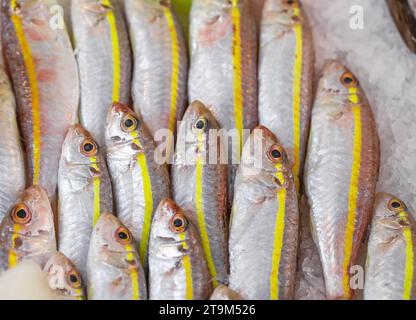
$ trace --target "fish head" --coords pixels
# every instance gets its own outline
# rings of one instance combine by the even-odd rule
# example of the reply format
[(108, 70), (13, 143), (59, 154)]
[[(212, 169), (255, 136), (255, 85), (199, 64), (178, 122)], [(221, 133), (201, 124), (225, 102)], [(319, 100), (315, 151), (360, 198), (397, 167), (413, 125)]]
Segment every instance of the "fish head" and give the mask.
[(184, 252), (187, 247), (186, 242), (193, 241), (193, 233), (189, 231), (191, 227), (190, 222), (180, 207), (171, 199), (163, 199), (160, 203), (155, 213), (152, 224), (151, 237), (151, 242), (157, 245), (151, 246), (151, 251), (156, 250), (156, 255), (166, 258), (175, 258), (183, 256)]
[(62, 156), (63, 160), (67, 163), (74, 165), (89, 165), (92, 163), (98, 163), (100, 160), (99, 153), (99, 149), (98, 145), (89, 132), (79, 125), (75, 125), (70, 127), (67, 134), (63, 145)]
[[(1, 232), (10, 236), (9, 242), (12, 241), (11, 245), (14, 250), (18, 252), (28, 253), (33, 252), (42, 252), (54, 245), (56, 246), (54, 222), (54, 218), (51, 206), (47, 195), (44, 189), (39, 186), (32, 186), (25, 190), (19, 200), (12, 207), (9, 213), (3, 220), (1, 227)], [(46, 243), (52, 246), (45, 246)]]
[(99, 218), (94, 228), (91, 238), (90, 249), (100, 261), (121, 269), (126, 269), (137, 268), (140, 263), (132, 234), (121, 222), (117, 217), (110, 213), (103, 213)]
[(49, 285), (52, 289), (57, 291), (62, 296), (75, 299), (84, 299), (83, 285), (81, 275), (73, 264), (66, 256), (59, 252), (55, 252), (50, 258), (45, 265), (43, 270), (47, 277)]
[(374, 222), (385, 227), (392, 229), (401, 229), (407, 226), (411, 223), (412, 219), (411, 215), (408, 211), (406, 204), (401, 200), (395, 196), (385, 193), (377, 193), (375, 201)]
[(264, 126), (258, 125), (252, 132), (248, 140), (243, 147), (242, 158), (242, 169), (244, 175), (253, 175), (257, 176), (262, 175), (269, 179), (270, 176), (275, 177), (278, 172), (284, 173), (287, 177), (291, 176), (291, 165), (288, 159), (287, 154), (282, 144), (279, 140), (269, 129)]
[(262, 23), (270, 24), (274, 24), (277, 22), (285, 26), (292, 26), (300, 22), (303, 16), (300, 13), (301, 3), (297, 0), (266, 0), (263, 8)]
[(125, 147), (135, 154), (139, 151), (143, 151), (144, 137), (146, 137), (147, 132), (141, 117), (132, 110), (126, 105), (114, 102), (108, 110), (106, 124), (106, 144), (108, 151), (115, 147), (121, 146)]

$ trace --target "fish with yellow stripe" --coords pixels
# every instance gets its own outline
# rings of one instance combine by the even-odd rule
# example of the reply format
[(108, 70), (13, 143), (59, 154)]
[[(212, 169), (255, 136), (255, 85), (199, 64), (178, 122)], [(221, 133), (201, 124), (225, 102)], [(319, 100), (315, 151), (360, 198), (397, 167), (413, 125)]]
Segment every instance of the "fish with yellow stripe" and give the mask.
[(209, 299), (213, 291), (213, 287), (210, 274), (205, 256), (197, 229), (186, 215), (184, 211), (171, 199), (164, 199), (160, 203), (154, 217), (151, 231), (149, 247), (149, 299), (154, 300), (205, 300)]
[(311, 30), (306, 16), (299, 1), (277, 0), (267, 0), (264, 6), (262, 17), (259, 56), (259, 122), (270, 129), (274, 134), (278, 135), (293, 165), (294, 177), (299, 192), (299, 179), (302, 173), (309, 131), (310, 116), (313, 101), (314, 61), (314, 51)]
[(299, 218), (298, 199), (291, 166), (283, 146), (273, 133), (264, 126), (257, 126), (243, 147), (242, 161), (237, 173), (235, 184), (234, 204), (232, 210), (229, 245), (230, 259), (230, 288), (238, 293), (243, 299), (256, 300), (284, 300), (293, 299), (295, 286), (297, 259), (299, 224)]
[(147, 300), (146, 280), (143, 268), (140, 262), (140, 257), (134, 244), (134, 240), (129, 230), (111, 213), (103, 213), (97, 221), (92, 234), (88, 256), (88, 300)]
[(79, 96), (79, 84), (77, 66), (72, 47), (65, 28), (53, 28), (50, 22), (51, 17), (50, 10), (56, 4), (56, 0), (4, 0), (2, 8), (3, 14), (2, 38), (7, 65), (11, 76), (16, 97), (18, 121), (21, 131), (26, 158), (27, 185), (40, 185), (45, 189), (51, 201), (52, 208), (56, 210), (56, 196), (57, 174), (62, 145), (69, 126), (74, 123), (77, 115)]
[(132, 62), (130, 44), (126, 25), (119, 1), (111, 0), (72, 0), (71, 15), (75, 45), (75, 50), (79, 71), (81, 95), (80, 100), (80, 124), (91, 133), (103, 151), (105, 150), (104, 134), (107, 111), (112, 102), (128, 103), (130, 99), (131, 75)]
[(58, 299), (65, 300), (84, 300), (85, 296), (83, 286), (82, 276), (73, 264), (66, 256), (59, 252), (55, 252), (44, 266), (43, 271), (46, 275), (50, 288), (56, 292)]
[(166, 165), (158, 151), (151, 135), (140, 116), (133, 112), (128, 106), (114, 103), (108, 111), (106, 129), (107, 161), (113, 186), (116, 210), (118, 217), (132, 233), (135, 240), (138, 245), (143, 267), (147, 270), (147, 252), (151, 221), (158, 204), (162, 199), (169, 196), (169, 177)]
[(100, 148), (89, 132), (79, 125), (74, 125), (69, 129), (63, 145), (58, 175), (58, 214), (59, 228), (58, 247), (61, 252), (71, 259), (81, 273), (85, 282), (87, 278), (87, 266), (86, 262), (90, 237), (93, 227), (102, 212), (112, 212), (113, 208), (112, 187), (105, 160)]
[(188, 108), (179, 127), (173, 166), (172, 167), (172, 186), (173, 198), (178, 205), (186, 212), (188, 216), (197, 227), (201, 236), (202, 244), (208, 263), (214, 287), (220, 283), (227, 284), (229, 274), (228, 251), (228, 226), (227, 191), (227, 157), (220, 158), (224, 153), (223, 141), (220, 136), (220, 129), (215, 119), (209, 110), (199, 101), (194, 101)]
[(177, 121), (181, 119), (186, 106), (186, 91), (188, 66), (186, 45), (181, 28), (170, 5), (170, 0), (125, 0), (125, 13), (128, 24), (132, 48), (134, 56), (134, 67), (132, 85), (132, 96), (134, 104), (134, 109), (141, 117), (158, 144), (162, 141), (163, 132), (156, 133), (161, 129), (165, 130), (169, 129), (168, 138), (166, 142), (166, 154), (170, 163), (174, 143), (173, 136), (176, 132)]
[(319, 251), (323, 269), (327, 299), (352, 299), (353, 293), (350, 283), (350, 268), (357, 264), (358, 256), (372, 213), (379, 167), (379, 141), (374, 117), (366, 96), (357, 79), (347, 68), (337, 61), (329, 61), (324, 68), (319, 84), (313, 109), (304, 179), (306, 193), (310, 207), (312, 234)]
[(379, 193), (376, 197), (374, 215), (372, 222), (368, 245), (365, 282), (364, 298), (368, 300), (416, 300), (416, 223), (414, 218), (407, 208), (403, 201), (392, 195), (383, 193)]
[(249, 0), (193, 0), (190, 16), (190, 65), (188, 85), (189, 101), (199, 100), (209, 108), (221, 128), (226, 130), (230, 141), (228, 146), (229, 162), (229, 194), (228, 201), (231, 208), (235, 173), (240, 160), (242, 146), (246, 137), (243, 130), (251, 130), (258, 124), (257, 97), (257, 38), (255, 20)]
[(25, 190), (3, 219), (0, 225), (0, 270), (4, 270), (15, 267), (20, 262), (26, 260), (32, 260), (38, 263), (42, 268), (56, 250), (56, 241), (54, 223), (54, 217), (48, 197), (44, 189), (39, 186), (32, 186)]

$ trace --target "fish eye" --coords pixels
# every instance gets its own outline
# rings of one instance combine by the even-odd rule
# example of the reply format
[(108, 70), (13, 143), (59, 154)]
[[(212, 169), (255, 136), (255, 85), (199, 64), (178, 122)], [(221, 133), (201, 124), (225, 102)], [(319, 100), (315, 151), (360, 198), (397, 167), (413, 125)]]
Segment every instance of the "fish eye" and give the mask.
[(128, 244), (130, 243), (132, 238), (130, 233), (128, 229), (124, 227), (121, 227), (116, 230), (115, 235), (116, 241), (117, 241), (122, 244)]
[(76, 270), (71, 270), (68, 274), (67, 279), (68, 277), (68, 281), (72, 288), (77, 288), (81, 287), (81, 282), (82, 284), (81, 277)]
[(358, 82), (355, 77), (351, 72), (344, 72), (342, 75), (340, 80), (343, 85), (348, 88), (357, 86)]
[(30, 222), (32, 218), (32, 215), (28, 208), (23, 204), (17, 204), (13, 209), (11, 213), (11, 217), (14, 222), (20, 224), (26, 224)]
[(205, 132), (206, 126), (207, 126), (207, 122), (206, 119), (202, 118), (201, 118), (197, 120), (194, 125), (194, 128), (197, 133), (201, 133)]
[(95, 141), (89, 138), (86, 138), (82, 143), (81, 145), (80, 152), (84, 155), (88, 157), (94, 156), (96, 155), (98, 151), (98, 147)]
[(394, 198), (390, 200), (388, 204), (388, 209), (391, 211), (398, 213), (406, 210), (406, 205), (400, 200)]
[(176, 213), (171, 219), (170, 224), (170, 228), (173, 232), (177, 233), (181, 233), (185, 231), (188, 223), (186, 218), (183, 214), (179, 213)]
[(271, 161), (276, 163), (281, 162), (282, 162), (285, 156), (285, 153), (283, 149), (280, 145), (276, 144), (275, 144), (271, 146), (268, 152), (268, 156)]
[(125, 132), (131, 132), (135, 130), (138, 126), (138, 121), (136, 118), (129, 114), (128, 114), (122, 119), (121, 126), (122, 130)]

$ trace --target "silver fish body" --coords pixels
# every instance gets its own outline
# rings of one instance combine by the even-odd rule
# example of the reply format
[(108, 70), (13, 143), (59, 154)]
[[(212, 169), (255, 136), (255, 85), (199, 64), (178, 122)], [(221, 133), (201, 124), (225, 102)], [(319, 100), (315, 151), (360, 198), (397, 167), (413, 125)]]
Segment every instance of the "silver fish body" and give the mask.
[(58, 209), (59, 231), (58, 246), (60, 251), (72, 261), (81, 273), (84, 280), (87, 281), (87, 259), (90, 237), (93, 227), (102, 212), (112, 212), (113, 204), (111, 182), (104, 158), (97, 143), (93, 140), (92, 135), (78, 124), (70, 128), (64, 142), (58, 176), (58, 185), (59, 205)]
[[(188, 64), (186, 44), (179, 24), (170, 6), (165, 1), (157, 0), (125, 0), (125, 11), (129, 29), (132, 48), (134, 56), (134, 68), (132, 84), (132, 94), (134, 105), (134, 110), (140, 115), (152, 135), (156, 139), (156, 132), (161, 129), (169, 129), (173, 136), (176, 132), (176, 123), (181, 119), (185, 109)], [(167, 144), (167, 155), (171, 155), (173, 140), (171, 139)]]
[(71, 14), (77, 59), (79, 70), (81, 94), (80, 107), (80, 122), (84, 128), (88, 130), (103, 150), (105, 149), (104, 132), (107, 111), (112, 102), (128, 103), (130, 98), (131, 74), (131, 52), (126, 25), (118, 1), (110, 0), (72, 0)]
[(214, 287), (221, 283), (227, 284), (229, 275), (228, 250), (228, 227), (227, 198), (227, 170), (226, 159), (221, 159), (221, 154), (224, 150), (218, 124), (208, 109), (200, 101), (194, 101), (188, 108), (179, 127), (174, 162), (172, 166), (172, 182), (173, 198), (178, 205), (184, 210), (195, 226), (197, 226), (201, 237), (203, 247), (208, 263)]
[(207, 300), (211, 295), (213, 289), (211, 281), (211, 277), (196, 227), (192, 223), (186, 216), (180, 207), (170, 199), (166, 199), (161, 201), (155, 214), (152, 225), (149, 246), (149, 298), (152, 300)]
[(139, 249), (143, 267), (147, 270), (148, 242), (151, 221), (158, 204), (164, 198), (169, 196), (169, 177), (166, 165), (158, 154), (155, 144), (151, 135), (144, 124), (140, 116), (124, 105), (115, 103), (108, 111), (106, 131), (107, 155), (107, 160), (114, 190), (114, 194), (117, 216), (127, 228), (131, 231)]
[(84, 300), (85, 296), (83, 288), (83, 284), (81, 275), (71, 261), (66, 256), (59, 252), (55, 252), (47, 262), (43, 270), (47, 277), (50, 288), (55, 291), (59, 299), (64, 300)]
[(101, 215), (95, 226), (92, 234), (88, 258), (88, 300), (146, 300), (147, 298), (145, 274), (141, 265), (139, 255), (134, 245), (133, 237), (128, 229), (111, 213)]
[(0, 69), (0, 129), (2, 133), (0, 137), (0, 221), (6, 215), (11, 206), (18, 198), (23, 191), (25, 187), (26, 180), (25, 175), (24, 157), (21, 145), (20, 134), (16, 118), (16, 107), (14, 95), (6, 73), (1, 67)]
[(244, 0), (215, 0), (211, 1), (199, 0), (193, 0), (190, 16), (190, 66), (188, 84), (189, 101), (199, 100), (207, 106), (217, 120), (221, 129), (229, 130), (228, 135), (233, 138), (233, 143), (228, 146), (229, 154), (229, 204), (231, 207), (235, 172), (236, 171), (245, 137), (243, 129), (252, 130), (258, 123), (257, 100), (257, 40), (255, 20), (251, 10), (250, 1)]
[(299, 191), (299, 179), (302, 174), (308, 136), (313, 94), (314, 68), (314, 51), (310, 27), (305, 14), (299, 2), (295, 0), (290, 4), (283, 0), (267, 0), (264, 6), (262, 18), (259, 55), (259, 123), (265, 126), (278, 136), (288, 154), (290, 160), (293, 164), (293, 169), (296, 183)]
[(38, 186), (32, 186), (24, 191), (9, 212), (3, 219), (0, 225), (0, 270), (4, 270), (15, 267), (20, 262), (26, 260), (32, 260), (39, 264), (42, 268), (50, 257), (56, 250), (56, 243), (54, 223), (54, 217), (48, 197), (44, 189)]
[(76, 62), (70, 41), (65, 28), (53, 28), (50, 23), (50, 9), (57, 4), (55, 0), (31, 0), (19, 1), (3, 0), (2, 15), (2, 38), (7, 67), (12, 78), (17, 104), (18, 122), (20, 126), (26, 157), (26, 163), (27, 185), (40, 185), (45, 189), (51, 201), (52, 209), (56, 209), (56, 198), (57, 174), (62, 145), (66, 132), (76, 119), (79, 99), (79, 82)]
[(364, 299), (369, 300), (416, 300), (416, 281), (414, 275), (416, 270), (416, 266), (414, 257), (416, 253), (416, 223), (411, 213), (407, 211), (407, 207), (401, 200), (394, 196), (381, 193), (376, 196), (375, 212), (372, 221), (370, 234), (368, 244), (365, 281)]
[(231, 221), (229, 248), (230, 256), (230, 288), (241, 295), (243, 299), (259, 300), (263, 299), (272, 300), (284, 300), (293, 298), (295, 285), (298, 243), (299, 221), (298, 199), (290, 163), (282, 145), (272, 132), (265, 127), (259, 126), (253, 132), (243, 148), (242, 161), (236, 176), (234, 202)]
[(319, 83), (316, 100), (313, 109), (308, 151), (305, 167), (304, 182), (310, 208), (312, 233), (320, 254), (324, 275), (327, 299), (350, 299), (354, 296), (350, 284), (350, 267), (357, 264), (358, 256), (371, 216), (379, 167), (379, 141), (374, 118), (369, 104), (355, 76), (345, 67), (335, 60), (326, 65)]

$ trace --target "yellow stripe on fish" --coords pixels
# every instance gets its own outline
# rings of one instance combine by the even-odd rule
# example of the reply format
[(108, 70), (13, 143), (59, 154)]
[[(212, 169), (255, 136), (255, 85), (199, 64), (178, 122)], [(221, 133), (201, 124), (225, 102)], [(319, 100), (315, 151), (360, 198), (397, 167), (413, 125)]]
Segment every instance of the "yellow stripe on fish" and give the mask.
[[(301, 109), (301, 96), (302, 74), (303, 52), (303, 34), (302, 23), (300, 21), (295, 24), (294, 28), (296, 44), (295, 45), (295, 57), (293, 75), (294, 73), (293, 84), (293, 158), (294, 163), (293, 170), (295, 178), (295, 183), (297, 192), (299, 193), (300, 184), (299, 180), (300, 168), (300, 145), (301, 143), (300, 139), (301, 123), (300, 119)], [(295, 17), (300, 17), (300, 10), (299, 5), (300, 4), (296, 3), (293, 13)]]
[[(171, 84), (170, 112), (169, 123), (169, 129), (170, 133), (174, 134), (175, 121), (177, 105), (177, 99), (179, 87), (179, 46), (178, 37), (173, 16), (170, 8), (166, 6), (165, 11), (165, 15), (171, 36), (172, 63)], [(172, 141), (170, 141), (173, 136), (169, 135), (167, 143), (167, 147), (166, 154), (169, 158), (171, 155), (172, 145)]]
[[(405, 239), (406, 245), (405, 254), (406, 258), (405, 269), (405, 274), (403, 290), (403, 300), (410, 300), (411, 298), (412, 285), (413, 281), (414, 257), (414, 251), (412, 239), (412, 235), (411, 230), (409, 226), (403, 226), (403, 234)], [(400, 212), (400, 218), (406, 222), (408, 222), (407, 212)]]
[(120, 50), (118, 33), (116, 20), (112, 6), (110, 0), (102, 0), (101, 4), (109, 9), (107, 16), (107, 20), (109, 25), (111, 38), (113, 59), (113, 85), (112, 102), (119, 102), (120, 96), (120, 78), (121, 80), (120, 71), (120, 63), (121, 65), (120, 56)]
[(11, 248), (9, 252), (8, 261), (8, 267), (11, 268), (15, 267), (16, 266), (18, 262), (18, 258), (14, 249), (14, 247), (16, 239), (19, 235), (20, 229), (20, 225), (16, 223), (15, 222), (13, 226), (13, 230), (12, 239)]
[[(214, 264), (211, 251), (209, 238), (206, 227), (205, 222), (205, 216), (203, 206), (203, 196), (202, 177), (203, 163), (203, 159), (200, 153), (197, 158), (196, 167), (196, 186), (195, 199), (196, 209), (198, 224), (200, 231), (203, 249), (206, 256), (207, 260), (208, 267), (212, 278), (214, 288), (218, 287), (217, 275)], [(198, 148), (201, 153), (204, 149), (203, 140), (203, 135), (198, 133)]]
[[(100, 205), (100, 186), (101, 182), (100, 179), (100, 175), (96, 174), (98, 175), (94, 176), (93, 183), (93, 190), (94, 188), (93, 194), (94, 192), (93, 199), (93, 225), (94, 227), (100, 215), (100, 210), (101, 212)], [(98, 174), (100, 171), (100, 169), (97, 164), (97, 160), (96, 157), (90, 157), (91, 168), (92, 167)]]
[(242, 82), (242, 67), (241, 62), (242, 58), (241, 47), (241, 22), (240, 11), (238, 7), (238, 0), (232, 0), (232, 10), (231, 14), (232, 18), (232, 27), (233, 31), (232, 44), (232, 54), (233, 76), (233, 91), (234, 107), (235, 127), (237, 130), (239, 138), (238, 151), (238, 160), (242, 152), (243, 135), (242, 133), (243, 129), (243, 105)]
[(354, 124), (353, 153), (353, 160), (351, 172), (351, 176), (348, 200), (348, 213), (345, 234), (344, 260), (343, 267), (343, 278), (344, 298), (349, 299), (351, 293), (349, 281), (349, 266), (351, 258), (355, 228), (356, 215), (358, 195), (359, 191), (358, 188), (361, 165), (362, 134), (362, 129), (361, 108), (359, 104), (359, 100), (356, 87), (349, 87), (350, 101), (353, 105), (352, 108)]
[[(132, 300), (140, 300), (139, 287), (139, 277), (138, 272), (136, 268), (131, 268), (130, 270), (130, 274), (131, 278), (133, 295)], [(133, 261), (134, 259), (133, 249), (132, 245), (128, 244), (125, 247), (127, 254), (127, 260), (129, 261)]]
[[(142, 194), (144, 195), (145, 207), (145, 211), (144, 215), (142, 232), (139, 251), (142, 264), (144, 267), (146, 262), (148, 242), (153, 211), (153, 201), (152, 186), (149, 172), (146, 158), (144, 152), (138, 152), (136, 160), (139, 165), (141, 169), (142, 176), (143, 182), (143, 187)], [(140, 142), (137, 137), (137, 132), (133, 131), (131, 134), (134, 142), (143, 150), (143, 148)]]
[[(285, 225), (285, 218), (286, 196), (286, 189), (283, 187), (277, 190), (278, 206), (278, 210), (276, 216), (276, 222), (275, 227), (273, 248), (272, 257), (272, 266), (270, 278), (270, 300), (279, 300), (279, 269), (283, 245), (283, 241)], [(282, 164), (276, 164), (276, 177), (279, 181), (281, 185), (284, 185), (285, 181), (282, 170)]]
[[(185, 283), (186, 287), (185, 298), (187, 300), (193, 300), (193, 287), (192, 274), (192, 270), (191, 263), (189, 255), (185, 254), (182, 259), (185, 272)], [(180, 233), (182, 234), (179, 234), (183, 249), (187, 250), (188, 248), (185, 237), (185, 233)]]
[[(16, 14), (12, 14), (11, 19), (13, 23), (20, 47), (27, 75), (30, 88), (32, 116), (33, 130), (33, 171), (34, 169), (32, 185), (37, 185), (39, 180), (40, 168), (41, 146), (40, 112), (40, 99), (36, 73), (35, 64), (31, 53), (31, 49), (24, 33), (21, 18)], [(15, 0), (11, 0), (11, 9), (14, 13), (18, 6)]]

